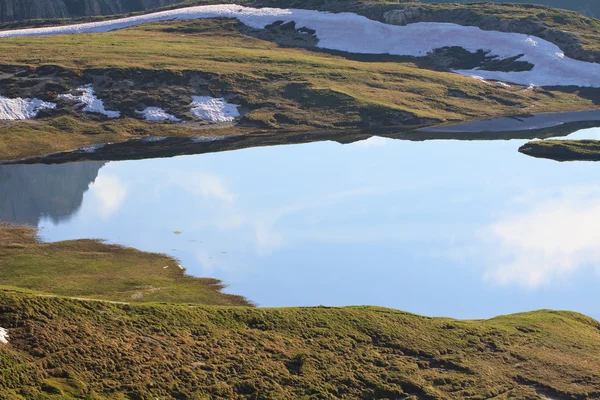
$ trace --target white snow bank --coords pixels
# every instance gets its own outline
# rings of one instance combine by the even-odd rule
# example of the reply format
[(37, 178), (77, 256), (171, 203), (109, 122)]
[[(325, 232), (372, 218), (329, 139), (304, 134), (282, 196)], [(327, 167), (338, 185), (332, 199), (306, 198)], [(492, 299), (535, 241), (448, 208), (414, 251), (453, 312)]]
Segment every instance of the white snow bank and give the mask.
[(46, 102), (36, 98), (31, 99), (15, 98), (9, 98), (0, 96), (0, 120), (21, 120), (35, 118), (40, 111), (46, 109), (56, 109), (56, 103)]
[[(260, 29), (277, 21), (294, 22), (298, 28), (304, 27), (315, 30), (321, 48), (356, 53), (385, 54), (412, 56), (423, 56), (437, 48), (458, 46), (470, 51), (485, 50), (496, 56), (504, 58), (525, 54), (519, 59), (534, 64), (533, 71), (508, 72), (477, 70), (477, 74), (483, 78), (525, 85), (533, 84), (537, 86), (570, 85), (593, 87), (600, 87), (600, 64), (579, 61), (565, 57), (559, 47), (542, 39), (522, 34), (482, 30), (478, 28), (446, 23), (420, 23), (398, 26), (381, 23), (353, 13), (331, 13), (309, 10), (265, 8), (258, 9), (229, 4), (190, 7), (107, 21), (74, 25), (6, 31), (0, 31), (0, 38), (27, 36), (104, 32), (155, 21), (215, 18), (236, 18), (250, 27)], [(475, 71), (457, 70), (455, 72), (470, 76)]]
[(106, 145), (104, 144), (91, 144), (93, 145), (88, 145), (80, 147), (79, 150), (82, 152), (89, 153), (93, 153), (100, 149), (101, 149)]
[(103, 103), (94, 93), (93, 85), (89, 84), (76, 89), (76, 91), (80, 93), (80, 95), (64, 94), (58, 95), (59, 98), (78, 102), (78, 105), (86, 105), (83, 109), (84, 112), (97, 113), (103, 114), (109, 118), (116, 118), (120, 117), (120, 111), (114, 111), (106, 110)]
[(0, 327), (0, 344), (8, 344), (8, 331), (4, 328)]
[(215, 98), (207, 96), (192, 96), (191, 110), (190, 110), (193, 116), (201, 119), (216, 122), (230, 122), (241, 115), (238, 110), (239, 105), (227, 103), (224, 98)]
[(135, 112), (144, 116), (145, 120), (150, 121), (162, 121), (181, 122), (181, 120), (173, 115), (168, 113), (161, 108), (155, 107), (148, 107), (142, 111), (137, 111)]

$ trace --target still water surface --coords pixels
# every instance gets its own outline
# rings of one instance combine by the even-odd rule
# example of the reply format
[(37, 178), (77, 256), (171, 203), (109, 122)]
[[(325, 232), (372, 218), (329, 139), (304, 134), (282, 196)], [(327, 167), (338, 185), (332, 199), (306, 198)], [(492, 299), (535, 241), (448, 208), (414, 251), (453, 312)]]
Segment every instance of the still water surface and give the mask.
[[(440, 141), (410, 142), (376, 137), (349, 145), (330, 142), (247, 149), (237, 151), (141, 161), (0, 167), (0, 220), (38, 225), (42, 239), (49, 241), (92, 237), (149, 251), (163, 252), (178, 258), (190, 275), (220, 278), (229, 286), (227, 291), (245, 296), (261, 306), (336, 305), (380, 305), (432, 316), (478, 318), (542, 308), (577, 310), (599, 319), (600, 251), (600, 164), (587, 162), (562, 163), (529, 157), (516, 152), (523, 141)], [(600, 128), (577, 132), (569, 138), (600, 138)]]

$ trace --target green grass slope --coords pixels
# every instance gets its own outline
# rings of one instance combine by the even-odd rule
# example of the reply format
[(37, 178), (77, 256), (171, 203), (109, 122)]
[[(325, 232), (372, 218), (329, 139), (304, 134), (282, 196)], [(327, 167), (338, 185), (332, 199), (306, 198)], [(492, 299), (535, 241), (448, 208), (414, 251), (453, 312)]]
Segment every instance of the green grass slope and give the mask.
[(0, 345), (0, 399), (150, 399), (211, 399), (491, 399), (591, 399), (600, 397), (600, 324), (595, 320), (570, 312), (541, 311), (501, 317), (483, 321), (460, 321), (442, 318), (427, 318), (387, 309), (369, 307), (268, 309), (170, 305), (127, 305), (43, 297), (0, 291), (0, 326), (7, 328), (10, 336), (8, 345)]
[(221, 293), (223, 286), (218, 280), (194, 278), (186, 275), (175, 260), (163, 255), (144, 252), (91, 240), (81, 240), (51, 243), (43, 243), (39, 242), (32, 228), (10, 226), (0, 224), (0, 288), (24, 290), (45, 295), (55, 295), (98, 299), (114, 301), (137, 302), (158, 301), (176, 303), (193, 303), (223, 305), (250, 305), (242, 297)]
[(546, 396), (557, 399), (583, 399), (600, 397), (600, 322), (571, 312), (541, 311), (474, 321), (422, 317), (394, 310), (372, 307), (263, 309), (252, 307), (242, 298), (221, 293), (219, 281), (187, 277), (173, 259), (160, 255), (84, 240), (40, 244), (31, 228), (2, 226), (0, 232), (0, 327), (8, 330), (8, 344), (0, 344), (0, 399), (205, 399), (216, 398), (249, 399), (538, 399)]

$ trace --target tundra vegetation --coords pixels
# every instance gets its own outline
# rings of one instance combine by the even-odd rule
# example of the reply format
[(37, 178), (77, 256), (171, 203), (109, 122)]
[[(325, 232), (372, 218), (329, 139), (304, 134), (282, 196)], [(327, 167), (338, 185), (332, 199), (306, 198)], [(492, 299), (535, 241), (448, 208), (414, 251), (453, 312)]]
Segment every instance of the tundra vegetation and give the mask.
[(0, 344), (0, 392), (3, 399), (35, 399), (86, 398), (91, 399), (158, 398), (200, 399), (205, 398), (378, 398), (477, 399), (595, 398), (600, 395), (600, 322), (573, 312), (539, 311), (474, 321), (424, 317), (384, 308), (370, 307), (255, 308), (240, 297), (220, 293), (221, 285), (213, 280), (186, 277), (175, 261), (163, 256), (86, 240), (41, 244), (29, 228), (3, 226), (0, 230), (0, 277), (0, 326), (8, 331), (8, 344)]

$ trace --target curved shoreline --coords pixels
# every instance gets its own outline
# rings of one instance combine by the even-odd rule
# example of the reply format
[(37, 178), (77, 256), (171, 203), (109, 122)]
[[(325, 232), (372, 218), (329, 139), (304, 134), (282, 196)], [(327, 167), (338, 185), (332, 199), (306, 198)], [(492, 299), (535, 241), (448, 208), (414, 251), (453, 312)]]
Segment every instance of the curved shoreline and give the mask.
[[(399, 130), (392, 127), (378, 129), (364, 130), (296, 132), (277, 132), (273, 133), (209, 136), (144, 137), (121, 142), (91, 145), (72, 150), (13, 160), (0, 160), (0, 165), (29, 164), (58, 164), (85, 161), (116, 161), (174, 157), (184, 155), (192, 155), (240, 150), (247, 148), (308, 143), (323, 141), (333, 141), (345, 144), (367, 139), (373, 136), (379, 136), (399, 140), (415, 141), (438, 140), (462, 140), (467, 141), (482, 140), (514, 140), (543, 139), (567, 136), (577, 130), (600, 126), (600, 111), (592, 111), (599, 115), (599, 119), (588, 121), (576, 121), (561, 123), (542, 128), (532, 127), (528, 129), (488, 131), (472, 130), (444, 130), (445, 125), (441, 125), (437, 128), (406, 128)], [(453, 125), (451, 127), (468, 126), (472, 123)], [(547, 115), (558, 116), (565, 113), (546, 114)], [(587, 111), (580, 115), (589, 115)]]

